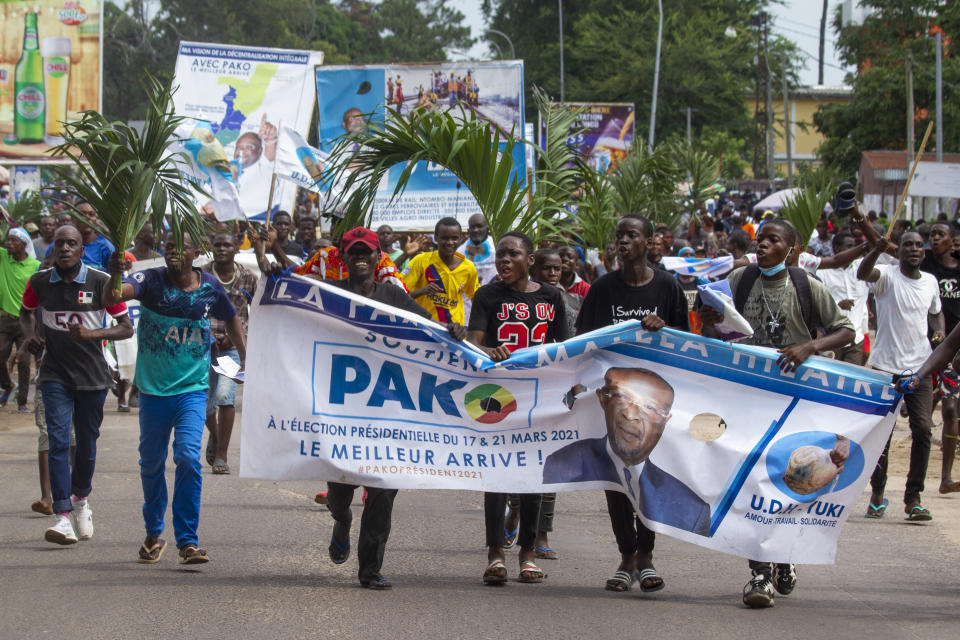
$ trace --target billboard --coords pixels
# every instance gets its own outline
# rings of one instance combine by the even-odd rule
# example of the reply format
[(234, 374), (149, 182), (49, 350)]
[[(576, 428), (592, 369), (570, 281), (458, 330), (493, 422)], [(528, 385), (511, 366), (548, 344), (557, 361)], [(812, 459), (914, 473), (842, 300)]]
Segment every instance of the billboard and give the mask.
[(919, 162), (909, 189), (909, 196), (953, 198), (960, 198), (960, 163)]
[[(175, 69), (174, 102), (177, 113), (193, 119), (198, 127), (212, 133), (211, 139), (204, 142), (221, 148), (210, 149), (230, 170), (237, 185), (241, 210), (250, 218), (265, 216), (276, 154), (278, 133), (282, 124), (304, 134), (309, 126), (314, 97), (313, 88), (313, 68), (322, 62), (322, 52), (250, 47), (181, 41)], [(296, 186), (278, 181), (274, 190), (273, 210), (293, 207)]]
[[(442, 63), (411, 65), (325, 66), (316, 68), (320, 150), (330, 153), (344, 133), (364, 128), (368, 121), (383, 121), (385, 107), (406, 115), (418, 107), (458, 110), (462, 108), (495, 125), (502, 137), (511, 136), (521, 139), (524, 132), (523, 61), (510, 61)], [(465, 227), (469, 215), (481, 212), (475, 199), (453, 174), (441, 166), (421, 161), (413, 172), (403, 196), (389, 205), (390, 198), (404, 165), (399, 163), (390, 169), (389, 177), (375, 200), (372, 225), (389, 224), (396, 230), (432, 229), (439, 218), (449, 216), (457, 218)], [(524, 144), (517, 144), (513, 151), (514, 173), (521, 182), (525, 182)]]
[(0, 157), (28, 162), (47, 157), (48, 149), (61, 143), (61, 121), (78, 119), (80, 111), (101, 109), (101, 0), (57, 0), (47, 3), (0, 0), (0, 139)]
[[(614, 170), (618, 161), (624, 157), (632, 144), (634, 136), (635, 108), (632, 103), (588, 103), (566, 102), (562, 105), (571, 111), (583, 109), (579, 118), (580, 132), (571, 134), (567, 142), (578, 150), (578, 156), (587, 162), (594, 170), (606, 172)], [(545, 149), (545, 124), (541, 117), (540, 126), (540, 146)]]

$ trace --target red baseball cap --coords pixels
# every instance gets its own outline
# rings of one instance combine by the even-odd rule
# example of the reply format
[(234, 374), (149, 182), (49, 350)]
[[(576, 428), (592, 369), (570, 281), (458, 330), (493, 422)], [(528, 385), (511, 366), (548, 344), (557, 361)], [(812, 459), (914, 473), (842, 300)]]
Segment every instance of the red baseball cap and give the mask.
[(379, 238), (375, 232), (367, 228), (361, 227), (357, 227), (345, 233), (341, 240), (341, 250), (346, 253), (355, 243), (361, 243), (373, 250), (380, 250)]

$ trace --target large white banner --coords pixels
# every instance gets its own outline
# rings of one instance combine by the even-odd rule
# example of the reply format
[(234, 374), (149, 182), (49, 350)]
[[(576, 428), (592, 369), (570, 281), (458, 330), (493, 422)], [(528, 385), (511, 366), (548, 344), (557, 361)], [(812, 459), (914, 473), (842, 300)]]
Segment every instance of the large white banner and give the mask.
[[(224, 162), (228, 164), (238, 188), (241, 208), (246, 217), (265, 217), (280, 125), (286, 125), (304, 134), (308, 128), (315, 96), (313, 69), (322, 62), (322, 53), (318, 52), (187, 42), (181, 42), (176, 62), (173, 86), (177, 88), (173, 97), (177, 113), (207, 124), (225, 153)], [(293, 207), (295, 186), (279, 181), (274, 192), (274, 209)]]
[(314, 280), (291, 276), (262, 280), (251, 309), (241, 455), (242, 477), (332, 480), (382, 487), (534, 492), (610, 489), (626, 492), (650, 529), (716, 550), (764, 561), (832, 563), (839, 533), (871, 473), (893, 426), (898, 398), (887, 375), (815, 356), (795, 373), (780, 373), (774, 350), (730, 344), (666, 329), (650, 334), (634, 320), (560, 343), (516, 351), (509, 360), (496, 365), (467, 344), (452, 341), (442, 327)]

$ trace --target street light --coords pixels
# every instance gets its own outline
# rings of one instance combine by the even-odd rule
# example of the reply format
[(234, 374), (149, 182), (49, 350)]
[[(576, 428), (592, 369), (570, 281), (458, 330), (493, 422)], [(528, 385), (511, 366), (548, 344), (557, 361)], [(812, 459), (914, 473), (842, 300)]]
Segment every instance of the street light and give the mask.
[(506, 40), (510, 47), (511, 55), (511, 59), (516, 59), (515, 49), (511, 39), (507, 34), (501, 31), (494, 29), (487, 29), (487, 34), (491, 33), (496, 34), (502, 36)]
[(662, 40), (663, 12), (662, 0), (658, 0), (659, 18), (657, 42), (656, 50), (654, 79), (648, 142), (648, 146), (651, 150), (654, 145), (656, 112), (659, 76), (661, 44)]

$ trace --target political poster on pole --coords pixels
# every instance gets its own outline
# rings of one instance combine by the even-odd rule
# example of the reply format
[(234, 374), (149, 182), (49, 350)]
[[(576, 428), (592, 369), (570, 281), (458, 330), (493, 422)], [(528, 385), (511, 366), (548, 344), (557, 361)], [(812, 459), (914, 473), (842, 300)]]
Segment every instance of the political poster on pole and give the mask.
[[(618, 161), (625, 157), (634, 140), (635, 118), (635, 106), (631, 103), (606, 103), (564, 102), (562, 107), (571, 111), (582, 110), (578, 120), (578, 132), (572, 132), (566, 144), (576, 148), (578, 157), (585, 161), (596, 171), (609, 172), (615, 170)], [(545, 148), (546, 133), (543, 118), (540, 118), (540, 148)], [(553, 107), (560, 107), (555, 103)]]
[(49, 150), (62, 142), (62, 122), (78, 119), (84, 110), (101, 110), (102, 4), (100, 0), (56, 0), (46, 3), (18, 0), (0, 0), (0, 139), (0, 157), (15, 162), (29, 162), (48, 157)]
[[(176, 62), (173, 86), (177, 88), (173, 97), (177, 113), (206, 124), (224, 153), (239, 195), (240, 209), (250, 219), (265, 219), (278, 139), (278, 128), (281, 122), (302, 133), (308, 129), (314, 100), (313, 68), (322, 63), (323, 54), (319, 52), (188, 42), (181, 42)], [(279, 182), (273, 198), (273, 210), (293, 208), (296, 187)]]
[[(842, 526), (857, 503), (893, 428), (900, 399), (888, 374), (816, 356), (794, 371), (781, 372), (774, 349), (734, 344), (668, 329), (648, 333), (636, 319), (556, 343), (520, 349), (498, 364), (470, 345), (450, 339), (444, 326), (300, 275), (261, 279), (250, 313), (247, 375), (242, 421), (241, 476), (276, 480), (328, 480), (375, 487), (533, 493), (607, 489), (626, 494), (649, 529), (712, 549), (767, 562), (831, 563)], [(551, 311), (536, 305), (528, 313), (546, 319)]]
[[(468, 62), (404, 65), (326, 66), (316, 68), (320, 150), (331, 154), (342, 134), (362, 132), (368, 124), (383, 121), (386, 108), (407, 115), (419, 107), (471, 112), (496, 126), (502, 135), (522, 139), (524, 130), (523, 62), (519, 60), (485, 62)], [(452, 173), (441, 166), (423, 161), (415, 167), (403, 196), (389, 203), (399, 176), (405, 170), (402, 163), (391, 168), (388, 178), (379, 185), (379, 193), (374, 203), (372, 225), (388, 224), (397, 230), (432, 230), (437, 219), (447, 216), (455, 217), (466, 227), (469, 216), (480, 211), (477, 201)], [(526, 182), (524, 145), (517, 144), (513, 153), (513, 175), (522, 183)]]

